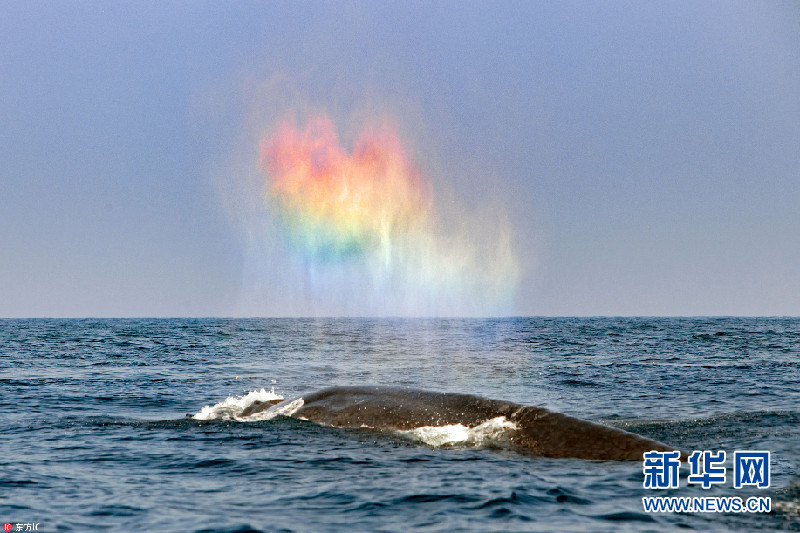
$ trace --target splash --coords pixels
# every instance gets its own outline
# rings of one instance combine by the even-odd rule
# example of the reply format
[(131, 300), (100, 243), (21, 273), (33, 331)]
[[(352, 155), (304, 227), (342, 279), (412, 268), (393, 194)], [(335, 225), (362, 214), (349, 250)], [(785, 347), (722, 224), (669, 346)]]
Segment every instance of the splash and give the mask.
[(279, 416), (292, 416), (297, 410), (303, 406), (303, 398), (298, 398), (290, 402), (286, 402), (276, 405), (271, 405), (269, 409), (257, 410), (251, 414), (243, 414), (246, 409), (256, 403), (265, 403), (283, 399), (282, 395), (276, 393), (273, 387), (269, 392), (265, 388), (251, 391), (245, 395), (235, 397), (229, 396), (223, 401), (212, 406), (207, 405), (191, 417), (195, 420), (205, 421), (220, 420), (232, 420), (242, 422), (262, 421), (270, 420)]
[(437, 447), (459, 445), (467, 445), (482, 446), (488, 443), (499, 443), (508, 439), (508, 433), (519, 429), (518, 425), (508, 420), (502, 415), (488, 420), (474, 427), (469, 427), (459, 424), (440, 426), (425, 426), (409, 430), (397, 430), (398, 433), (411, 439), (423, 442), (430, 446)]
[[(266, 179), (267, 202), (277, 221), (289, 252), (308, 273), (317, 298), (344, 288), (348, 298), (363, 300), (370, 314), (491, 314), (509, 303), (517, 277), (516, 266), (506, 228), (498, 227), (491, 234), (488, 246), (476, 236), (487, 226), (477, 220), (458, 229), (447, 228), (436, 214), (432, 183), (417, 169), (388, 120), (377, 126), (364, 128), (349, 151), (341, 144), (333, 121), (323, 114), (309, 121), (303, 129), (287, 122), (279, 126), (273, 135), (262, 140), (260, 164)], [(468, 230), (480, 226), (480, 231)]]
[(201, 411), (191, 417), (196, 420), (211, 420), (222, 419), (226, 420), (233, 419), (238, 420), (240, 415), (244, 409), (256, 401), (265, 402), (272, 400), (281, 400), (284, 398), (275, 392), (274, 388), (268, 390), (262, 388), (258, 390), (251, 391), (246, 395), (234, 397), (230, 396), (223, 401), (212, 406), (208, 405), (204, 406)]

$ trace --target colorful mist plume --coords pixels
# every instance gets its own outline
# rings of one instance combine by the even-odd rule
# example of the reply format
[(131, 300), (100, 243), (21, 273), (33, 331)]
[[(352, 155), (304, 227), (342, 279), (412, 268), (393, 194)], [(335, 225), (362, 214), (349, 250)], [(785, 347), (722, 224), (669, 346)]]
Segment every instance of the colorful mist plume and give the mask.
[(318, 116), (301, 129), (285, 123), (261, 144), (261, 167), (266, 176), (267, 203), (275, 214), (289, 252), (300, 260), (295, 264), (307, 270), (315, 291), (326, 291), (325, 283), (352, 284), (351, 298), (364, 298), (369, 306), (381, 301), (380, 314), (496, 313), (510, 302), (517, 276), (517, 270), (506, 227), (496, 227), (487, 245), (468, 230), (470, 223), (458, 223), (460, 229), (446, 228), (435, 215), (432, 184), (422, 176), (409, 157), (393, 129), (387, 124), (364, 129), (349, 152), (341, 146), (333, 122), (326, 116)]
[(280, 209), (290, 237), (315, 260), (339, 259), (379, 251), (387, 260), (391, 259), (392, 243), (406, 235), (419, 231), (428, 223), (431, 215), (430, 189), (410, 163), (396, 136), (386, 127), (363, 134), (350, 155), (339, 145), (333, 123), (328, 118), (316, 118), (302, 132), (288, 126), (282, 127), (277, 136), (263, 146), (262, 163), (270, 177), (269, 190)]

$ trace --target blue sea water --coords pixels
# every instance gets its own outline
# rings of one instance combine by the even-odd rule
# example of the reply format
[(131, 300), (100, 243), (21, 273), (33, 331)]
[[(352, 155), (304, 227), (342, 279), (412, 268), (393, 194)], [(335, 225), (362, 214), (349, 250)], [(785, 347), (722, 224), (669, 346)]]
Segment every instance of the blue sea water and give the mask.
[[(800, 318), (510, 318), (506, 319), (260, 319), (0, 320), (0, 523), (39, 523), (38, 531), (660, 531), (691, 529), (707, 531), (800, 530)], [(770, 450), (771, 487), (735, 490), (730, 482), (707, 490), (686, 484), (686, 464), (679, 489), (644, 490), (642, 463), (538, 458), (488, 446), (460, 445), (433, 447), (393, 433), (325, 427), (283, 416), (267, 421), (197, 420), (190, 417), (205, 407), (264, 387), (290, 399), (331, 385), (399, 385), (445, 392), (460, 392), (547, 408), (632, 431), (687, 450)], [(642, 496), (770, 496), (771, 513), (645, 513)]]

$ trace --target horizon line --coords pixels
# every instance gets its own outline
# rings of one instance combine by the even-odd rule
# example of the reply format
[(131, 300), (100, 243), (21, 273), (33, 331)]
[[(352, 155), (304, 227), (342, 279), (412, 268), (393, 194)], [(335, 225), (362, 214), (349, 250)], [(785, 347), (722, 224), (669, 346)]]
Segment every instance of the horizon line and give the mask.
[(264, 320), (273, 319), (288, 320), (292, 319), (303, 320), (344, 320), (348, 319), (359, 320), (369, 319), (416, 320), (445, 319), (472, 320), (496, 320), (541, 318), (542, 319), (631, 319), (654, 318), (718, 319), (722, 318), (800, 319), (800, 315), (678, 315), (668, 314), (666, 315), (495, 315), (480, 316), (474, 315), (461, 316), (455, 315), (422, 315), (418, 316), (402, 315), (323, 315), (317, 316), (311, 315), (235, 316), (189, 315), (137, 316), (38, 316), (0, 317), (0, 320), (182, 320)]

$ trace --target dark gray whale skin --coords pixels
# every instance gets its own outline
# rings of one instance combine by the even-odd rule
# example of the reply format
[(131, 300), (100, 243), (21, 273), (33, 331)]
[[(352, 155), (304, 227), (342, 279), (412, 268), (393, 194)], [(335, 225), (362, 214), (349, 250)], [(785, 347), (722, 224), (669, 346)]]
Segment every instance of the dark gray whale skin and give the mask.
[[(472, 428), (492, 418), (503, 416), (519, 428), (508, 432), (509, 445), (518, 452), (552, 458), (575, 458), (595, 460), (643, 460), (643, 453), (653, 450), (670, 451), (676, 449), (662, 443), (618, 429), (578, 419), (542, 408), (483, 398), (469, 394), (441, 393), (394, 387), (358, 386), (328, 388), (302, 397), (304, 404), (290, 416), (328, 426), (350, 428), (368, 427), (378, 429), (391, 429), (408, 430), (424, 426), (439, 426), (459, 424)], [(257, 402), (244, 410), (240, 416), (244, 417), (273, 407), (272, 402)], [(276, 408), (288, 404), (288, 400), (278, 404)]]

